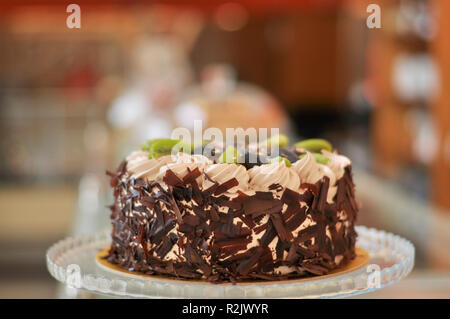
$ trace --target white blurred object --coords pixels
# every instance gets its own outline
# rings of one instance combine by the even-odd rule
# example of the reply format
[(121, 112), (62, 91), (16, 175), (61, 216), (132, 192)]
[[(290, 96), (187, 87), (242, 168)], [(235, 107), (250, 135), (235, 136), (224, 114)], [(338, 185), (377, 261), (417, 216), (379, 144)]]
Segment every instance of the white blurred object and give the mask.
[(97, 225), (99, 213), (104, 213), (104, 210), (100, 208), (102, 182), (98, 179), (97, 175), (87, 173), (81, 179), (79, 185), (79, 193), (76, 216), (72, 231), (72, 234), (86, 234), (98, 230), (98, 225)]
[(142, 142), (148, 139), (164, 137), (170, 136), (173, 128), (172, 124), (169, 118), (166, 114), (160, 114), (159, 112), (155, 112), (148, 117), (144, 117), (139, 121), (135, 122), (134, 133), (132, 137), (135, 141), (139, 141)]
[(192, 78), (192, 72), (184, 46), (179, 39), (167, 34), (165, 35), (153, 34), (138, 37), (133, 47), (131, 57), (131, 73), (129, 77), (129, 88), (112, 105), (108, 113), (108, 120), (117, 131), (122, 135), (122, 140), (116, 137), (116, 141), (121, 141), (119, 156), (123, 155), (147, 139), (160, 137), (169, 136), (173, 128), (173, 109), (179, 99), (179, 95)]
[(124, 129), (128, 128), (132, 126), (142, 117), (147, 115), (151, 108), (151, 103), (146, 99), (145, 92), (136, 89), (132, 89), (127, 91), (116, 100), (111, 106), (107, 114), (109, 123), (116, 129)]
[(412, 108), (409, 112), (407, 119), (413, 139), (413, 149), (415, 157), (422, 163), (427, 165), (431, 163), (434, 159), (438, 150), (439, 144), (437, 139), (437, 135), (435, 126), (429, 114), (425, 110), (418, 108)]
[(406, 0), (401, 1), (397, 11), (396, 20), (396, 29), (399, 34), (413, 34), (424, 40), (430, 41), (436, 35), (437, 27), (430, 10), (428, 1), (418, 0), (414, 1)]
[(220, 99), (225, 97), (233, 92), (236, 88), (237, 82), (236, 73), (234, 69), (229, 65), (225, 64), (215, 64), (207, 67), (203, 70), (202, 75), (202, 81), (201, 85), (203, 92), (211, 98), (215, 98)]
[(207, 120), (207, 115), (203, 109), (197, 104), (192, 102), (186, 102), (181, 104), (176, 108), (174, 116), (177, 124), (190, 130), (194, 130), (194, 120), (201, 120), (202, 122)]
[(394, 60), (393, 75), (393, 84), (396, 94), (405, 101), (409, 102), (417, 100), (430, 101), (436, 94), (439, 88), (439, 77), (438, 70), (434, 61), (428, 54), (401, 54)]
[(133, 49), (132, 62), (132, 81), (145, 90), (148, 90), (148, 93), (152, 98), (163, 89), (173, 95), (174, 95), (192, 79), (193, 75), (193, 71), (190, 64), (182, 43), (173, 37), (166, 35), (154, 35), (150, 36), (145, 36), (138, 39)]

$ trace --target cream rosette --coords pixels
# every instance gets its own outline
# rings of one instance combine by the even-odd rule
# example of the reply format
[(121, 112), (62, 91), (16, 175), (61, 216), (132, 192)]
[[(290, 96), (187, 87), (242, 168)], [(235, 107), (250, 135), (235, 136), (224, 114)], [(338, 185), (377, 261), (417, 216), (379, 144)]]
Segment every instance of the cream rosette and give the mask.
[(248, 171), (250, 179), (250, 183), (249, 184), (251, 189), (257, 191), (268, 191), (270, 186), (273, 184), (279, 184), (283, 187), (296, 191), (299, 189), (300, 184), (300, 180), (298, 175), (295, 171), (288, 167), (287, 167), (285, 162), (275, 162), (277, 163), (264, 164), (259, 166), (255, 166)]
[(197, 167), (202, 174), (202, 175), (197, 178), (197, 184), (202, 185), (204, 178), (203, 174), (207, 166), (212, 164), (213, 162), (206, 157), (202, 155), (191, 155), (184, 153), (179, 152), (176, 156), (168, 156), (176, 159), (175, 160), (162, 166), (159, 171), (157, 178), (157, 180), (162, 180), (168, 169), (170, 169), (175, 175), (181, 179), (183, 179), (189, 172), (195, 170)]
[(324, 155), (329, 159), (327, 166), (332, 170), (335, 175), (337, 180), (338, 180), (344, 176), (346, 167), (351, 166), (351, 162), (350, 159), (345, 156), (337, 154), (338, 153), (332, 153), (325, 150), (323, 150), (322, 153)]
[(172, 160), (171, 156), (164, 156), (158, 159), (148, 159), (149, 153), (144, 151), (137, 151), (132, 153), (126, 158), (127, 164), (127, 169), (135, 179), (144, 178), (150, 181), (154, 181), (159, 173), (161, 167), (166, 164), (171, 162)]
[(249, 181), (249, 175), (246, 169), (243, 165), (235, 164), (220, 163), (208, 166), (205, 170), (205, 174), (210, 178), (205, 178), (203, 182), (203, 189), (207, 189), (214, 185), (213, 181), (219, 184), (223, 184), (233, 178), (236, 178), (238, 185), (228, 190), (227, 193), (235, 193), (239, 190), (243, 192), (248, 191)]
[(324, 177), (327, 176), (330, 180), (329, 184), (329, 188), (327, 198), (328, 203), (332, 203), (337, 191), (336, 181), (336, 177), (334, 173), (328, 166), (318, 163), (310, 152), (307, 152), (305, 157), (295, 162), (292, 167), (297, 173), (300, 178), (301, 183), (315, 184)]

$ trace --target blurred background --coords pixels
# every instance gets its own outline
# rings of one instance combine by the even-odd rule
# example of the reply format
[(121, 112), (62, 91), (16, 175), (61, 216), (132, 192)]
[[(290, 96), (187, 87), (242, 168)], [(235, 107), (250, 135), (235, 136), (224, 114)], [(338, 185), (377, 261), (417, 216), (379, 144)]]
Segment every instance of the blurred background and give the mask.
[[(195, 119), (203, 119), (205, 127), (278, 127), (294, 140), (318, 136), (326, 138), (353, 160), (357, 195), (362, 204), (358, 223), (394, 232), (411, 240), (416, 248), (416, 268), (405, 281), (363, 297), (450, 298), (450, 37), (450, 0), (248, 0), (236, 2), (222, 1), (73, 1), (81, 7), (81, 29), (66, 27), (68, 1), (18, 1), (0, 7), (0, 298), (94, 298), (99, 297), (60, 286), (47, 272), (44, 259), (46, 248), (66, 236), (93, 232), (109, 226), (109, 211), (104, 207), (113, 201), (104, 170), (115, 168), (124, 156), (148, 138), (166, 136), (177, 126), (191, 127)], [(381, 29), (369, 29), (366, 24), (370, 2), (381, 6)]]

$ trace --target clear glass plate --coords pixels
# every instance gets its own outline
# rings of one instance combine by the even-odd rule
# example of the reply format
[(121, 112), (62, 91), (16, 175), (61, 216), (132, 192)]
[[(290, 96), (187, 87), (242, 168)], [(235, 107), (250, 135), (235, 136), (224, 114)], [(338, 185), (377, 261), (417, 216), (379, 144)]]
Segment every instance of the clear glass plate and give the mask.
[(60, 241), (49, 248), (46, 255), (47, 265), (50, 274), (59, 281), (72, 287), (78, 288), (105, 295), (141, 298), (329, 298), (342, 297), (374, 291), (399, 281), (410, 273), (414, 265), (414, 246), (407, 240), (396, 235), (364, 226), (356, 226), (358, 236), (357, 245), (367, 251), (370, 256), (369, 264), (350, 272), (322, 277), (313, 277), (305, 281), (299, 280), (250, 283), (233, 285), (220, 285), (203, 282), (192, 282), (179, 280), (133, 276), (104, 269), (98, 266), (95, 258), (98, 252), (110, 244), (110, 229), (95, 234), (72, 237)]

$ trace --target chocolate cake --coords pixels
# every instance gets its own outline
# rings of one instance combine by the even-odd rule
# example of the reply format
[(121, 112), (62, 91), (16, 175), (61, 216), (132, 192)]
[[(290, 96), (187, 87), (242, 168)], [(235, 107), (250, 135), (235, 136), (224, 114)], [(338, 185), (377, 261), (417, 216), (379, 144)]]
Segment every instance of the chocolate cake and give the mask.
[(356, 236), (354, 225), (358, 210), (355, 198), (351, 164), (350, 160), (336, 151), (324, 140), (305, 140), (292, 146), (283, 145), (277, 157), (257, 157), (257, 163), (248, 163), (246, 154), (253, 152), (248, 147), (238, 148), (230, 147), (234, 156), (230, 156), (230, 149), (218, 148), (207, 156), (182, 152), (171, 155), (167, 152), (155, 152), (155, 140), (144, 145), (143, 149), (132, 153), (120, 164), (116, 172), (108, 172), (114, 192), (114, 203), (111, 207), (112, 239), (107, 260), (127, 270), (141, 273), (168, 276), (178, 279), (209, 281), (215, 283), (266, 280), (282, 280), (307, 276), (323, 275), (347, 263), (355, 257), (355, 244)]

